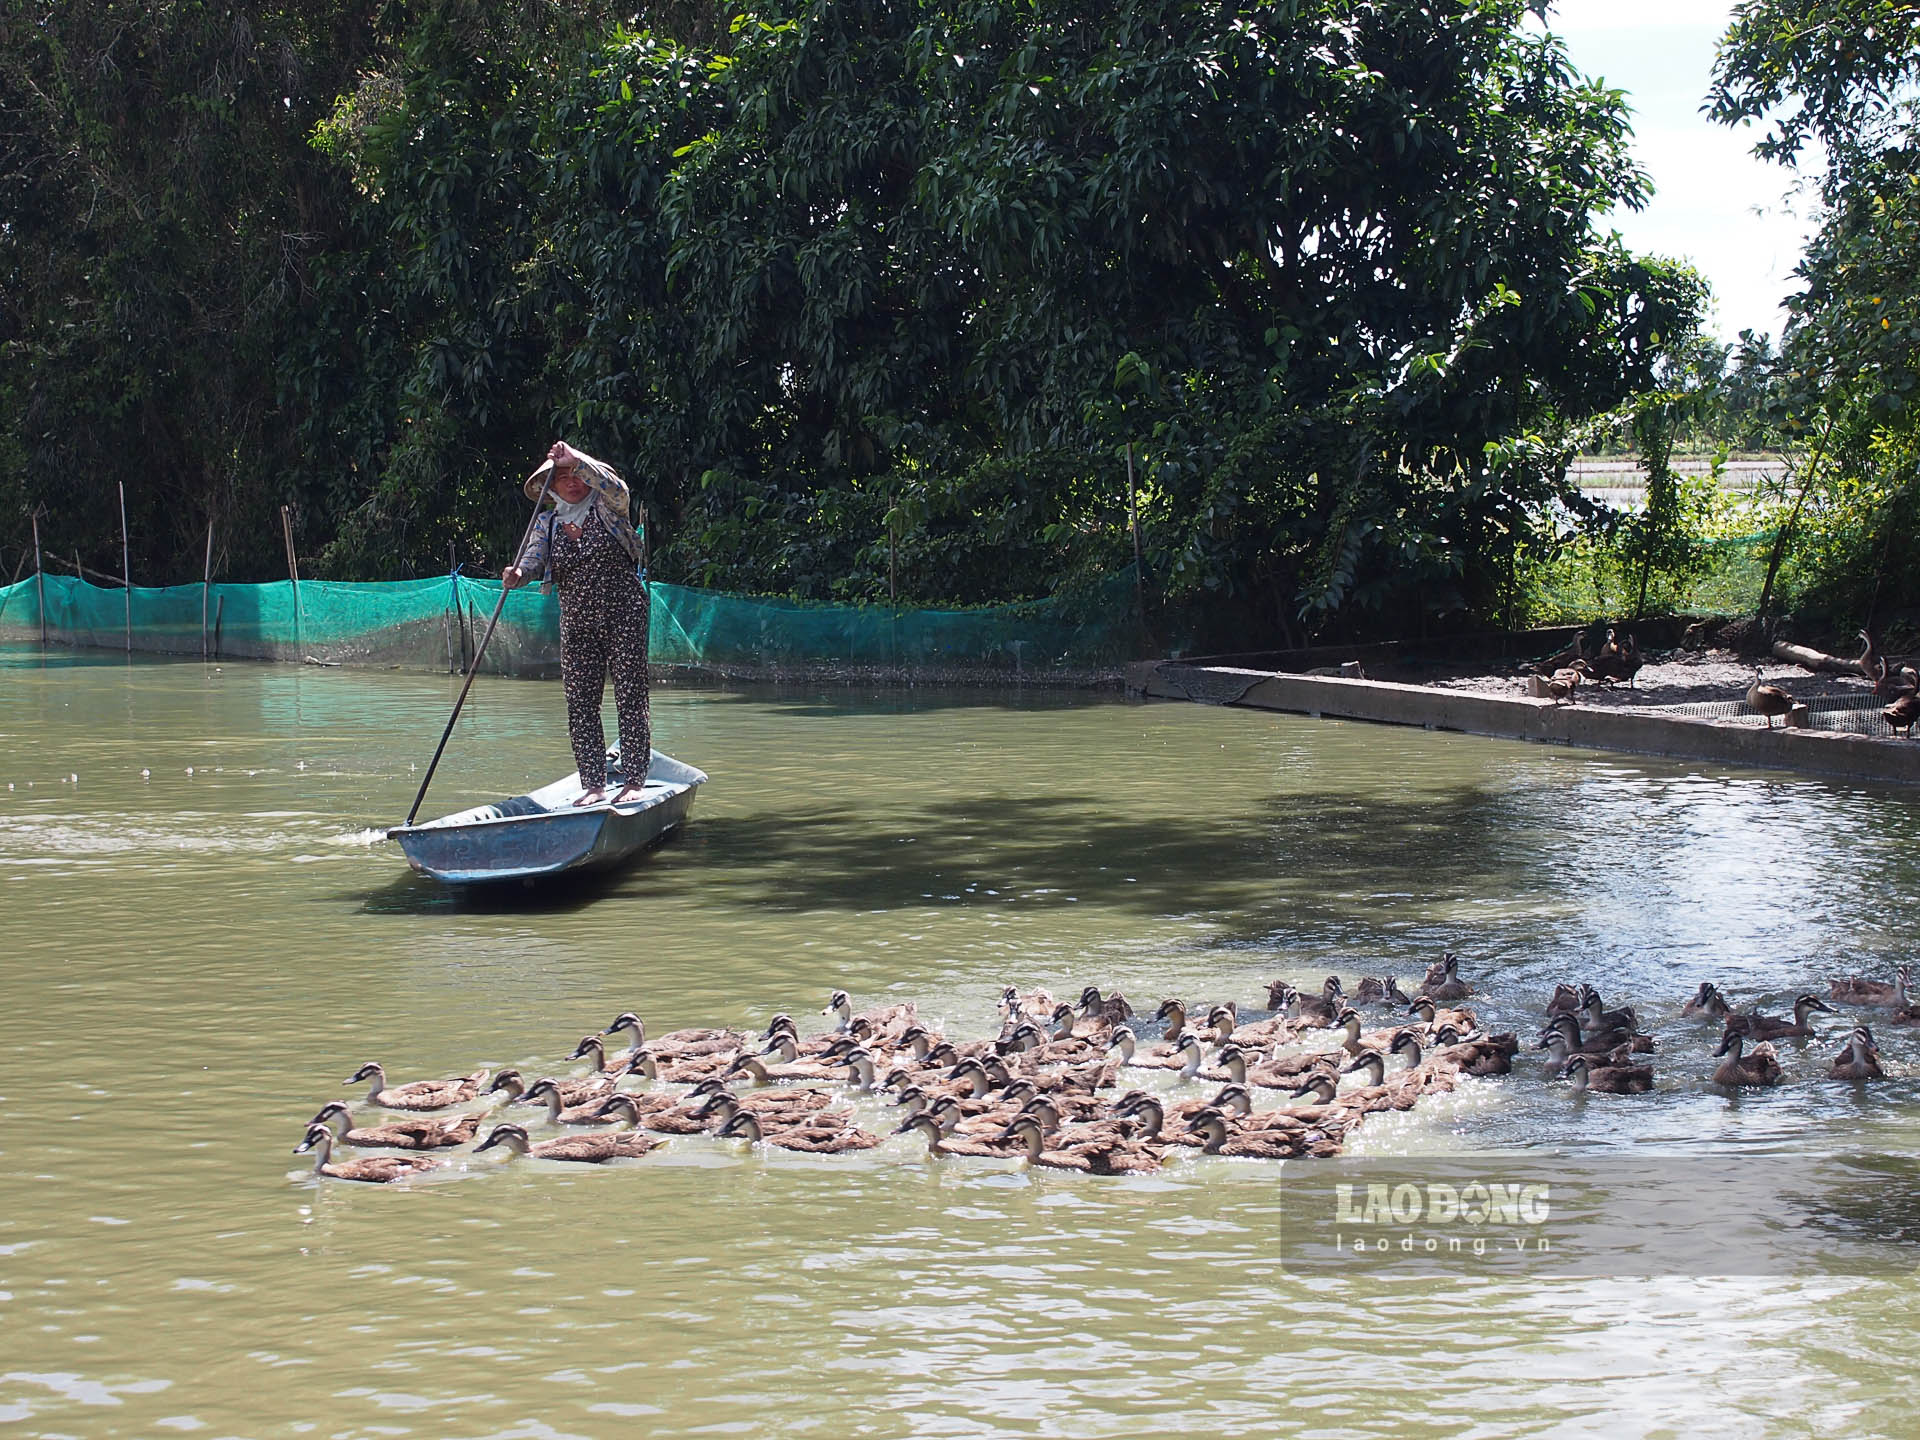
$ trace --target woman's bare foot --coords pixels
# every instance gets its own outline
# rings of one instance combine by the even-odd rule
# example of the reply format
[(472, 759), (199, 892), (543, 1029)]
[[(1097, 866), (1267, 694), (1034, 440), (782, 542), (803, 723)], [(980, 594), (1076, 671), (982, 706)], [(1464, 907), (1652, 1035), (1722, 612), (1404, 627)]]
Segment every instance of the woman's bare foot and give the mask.
[(627, 781), (613, 797), (611, 803), (615, 806), (636, 802), (642, 797), (644, 789), (644, 781)]
[(575, 806), (583, 807), (601, 804), (607, 799), (605, 787), (599, 787), (588, 791), (581, 796), (574, 802)]

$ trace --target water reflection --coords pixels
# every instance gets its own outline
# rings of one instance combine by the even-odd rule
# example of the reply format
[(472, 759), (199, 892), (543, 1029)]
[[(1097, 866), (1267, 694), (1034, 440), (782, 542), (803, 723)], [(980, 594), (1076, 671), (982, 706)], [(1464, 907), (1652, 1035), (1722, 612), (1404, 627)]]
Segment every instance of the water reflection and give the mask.
[[(1828, 1041), (1781, 1046), (1786, 1086), (1732, 1097), (1703, 1084), (1715, 1035), (1677, 1013), (1701, 978), (1775, 1007), (1841, 971), (1880, 974), (1905, 953), (1898, 899), (1914, 890), (1911, 796), (1433, 734), (1086, 696), (661, 692), (659, 743), (711, 771), (686, 835), (631, 870), (568, 892), (453, 900), (364, 833), (403, 814), (453, 697), (447, 678), (1, 654), (0, 867), (0, 968), (14, 1021), (0, 1035), (0, 1413), (23, 1434), (261, 1433), (579, 1435), (700, 1430), (1051, 1435), (1510, 1432), (1616, 1436), (1697, 1428), (1704, 1413), (1751, 1434), (1896, 1433), (1916, 1331), (1911, 1247), (1920, 1035), (1877, 1026), (1894, 1078), (1874, 1088), (1827, 1083)], [(1183, 1160), (1155, 1178), (1108, 1182), (925, 1160), (908, 1140), (842, 1159), (753, 1155), (697, 1137), (609, 1173), (464, 1162), (446, 1182), (391, 1192), (317, 1183), (289, 1153), (307, 1116), (368, 1058), (400, 1080), (508, 1064), (559, 1072), (578, 1035), (633, 1007), (656, 1029), (814, 1012), (842, 984), (866, 1000), (909, 997), (961, 1034), (989, 1032), (1002, 983), (1258, 1002), (1270, 978), (1393, 972), (1409, 983), (1442, 947), (1461, 951), (1489, 1021), (1527, 1034), (1555, 981), (1583, 978), (1640, 1007), (1660, 1041), (1652, 1096), (1572, 1098), (1537, 1060), (1361, 1132), (1363, 1158), (1504, 1151), (1818, 1162), (1803, 1227), (1814, 1253), (1868, 1255), (1864, 1273), (1633, 1280), (1296, 1274), (1279, 1262), (1275, 1173), (1258, 1163)], [(555, 687), (482, 677), (428, 803), (436, 812), (523, 790), (569, 768)]]

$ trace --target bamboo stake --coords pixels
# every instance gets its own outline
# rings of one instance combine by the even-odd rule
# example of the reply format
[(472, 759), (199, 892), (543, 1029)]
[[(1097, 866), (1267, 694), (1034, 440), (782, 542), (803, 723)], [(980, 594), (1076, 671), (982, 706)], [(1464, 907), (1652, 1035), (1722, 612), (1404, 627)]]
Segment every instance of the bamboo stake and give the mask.
[[(460, 605), (457, 581), (457, 565), (454, 542), (449, 541), (449, 597), (448, 608), (443, 614), (443, 626), (450, 676), (455, 672), (454, 645), (454, 634), (460, 611)], [(464, 631), (461, 643), (461, 664), (464, 668)]]
[(291, 528), (290, 507), (284, 504), (281, 508), (284, 540), (295, 609), (296, 659), (304, 658), (304, 644), (302, 634), (302, 616), (296, 553)]
[(208, 527), (203, 575), (203, 603), (202, 652), (203, 664), (208, 658), (208, 626), (210, 595), (211, 553), (213, 540), (214, 524), (210, 518)]
[(125, 592), (126, 651), (130, 657), (132, 650), (130, 551), (123, 481), (118, 486), (120, 517), (122, 525), (123, 551), (123, 581)]
[(1139, 622), (1143, 635), (1146, 627), (1142, 545), (1138, 522), (1135, 475), (1133, 461), (1133, 448), (1130, 440), (1126, 447), (1126, 459), (1128, 479), (1128, 514), (1136, 567), (1136, 600)]
[(48, 636), (47, 618), (44, 594), (44, 571), (42, 561), (36, 509), (31, 517), (33, 534), (42, 647), (47, 646)]

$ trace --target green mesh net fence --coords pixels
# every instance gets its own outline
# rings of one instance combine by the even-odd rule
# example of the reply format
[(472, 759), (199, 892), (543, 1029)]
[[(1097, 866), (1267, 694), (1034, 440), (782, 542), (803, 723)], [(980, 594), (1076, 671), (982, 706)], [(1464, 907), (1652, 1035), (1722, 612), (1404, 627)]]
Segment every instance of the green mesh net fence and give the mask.
[[(1539, 625), (1570, 624), (1614, 616), (1640, 609), (1639, 573), (1597, 544), (1568, 546), (1551, 562), (1529, 568), (1523, 586), (1528, 623)], [(1758, 605), (1775, 536), (1771, 530), (1748, 535), (1706, 540), (1700, 571), (1677, 581), (1659, 574), (1652, 577), (1645, 599), (1648, 612), (1688, 615), (1736, 615), (1752, 613)]]
[[(431, 669), (462, 670), (470, 663), (500, 594), (499, 582), (459, 576), (391, 583), (290, 582), (109, 588), (48, 573), (0, 589), (0, 638), (161, 653)], [(1124, 662), (1136, 641), (1131, 578), (1123, 575), (1083, 613), (1050, 601), (971, 609), (935, 610), (807, 603), (651, 584), (650, 660), (659, 665), (770, 672), (834, 667), (978, 670), (1016, 674), (1107, 669)], [(558, 603), (553, 596), (529, 586), (509, 595), (481, 668), (521, 676), (559, 673)]]

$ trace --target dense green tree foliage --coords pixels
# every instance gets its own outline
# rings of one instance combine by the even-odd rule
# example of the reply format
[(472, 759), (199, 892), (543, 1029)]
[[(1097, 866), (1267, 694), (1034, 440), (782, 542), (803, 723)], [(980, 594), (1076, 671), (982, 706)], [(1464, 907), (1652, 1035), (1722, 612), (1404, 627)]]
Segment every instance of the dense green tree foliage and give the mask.
[(1800, 287), (1788, 302), (1790, 317), (1777, 356), (1755, 356), (1753, 393), (1799, 452), (1797, 488), (1774, 567), (1786, 553), (1798, 564), (1804, 601), (1859, 623), (1920, 604), (1920, 573), (1913, 550), (1920, 525), (1920, 149), (1913, 95), (1920, 72), (1920, 10), (1898, 0), (1751, 0), (1738, 8), (1720, 53), (1712, 102), (1714, 116), (1727, 124), (1765, 123), (1756, 152), (1806, 171), (1819, 204), (1818, 227), (1796, 272)]
[[(295, 503), (304, 544), (332, 574), (386, 577), (442, 567), (450, 540), (466, 561), (496, 566), (520, 521), (516, 479), (556, 433), (621, 463), (649, 507), (658, 573), (699, 583), (811, 595), (970, 603), (1061, 591), (1094, 596), (1142, 550), (1153, 617), (1224, 643), (1497, 614), (1521, 550), (1555, 529), (1566, 457), (1608, 424), (1625, 422), (1694, 333), (1703, 292), (1689, 271), (1627, 255), (1594, 231), (1597, 215), (1641, 197), (1620, 95), (1582, 79), (1516, 0), (1295, 0), (1233, 5), (1131, 0), (1106, 9), (1001, 0), (820, 0), (753, 12), (681, 3), (623, 27), (593, 6), (436, 0), (228, 7), (8, 1), (3, 109), (9, 210), (31, 219), (0, 234), (0, 265), (31, 282), (6, 302), (1, 443), (16, 498), (0, 536), (14, 542), (28, 502), (92, 546), (112, 534), (100, 498), (120, 478), (142, 499), (136, 578), (192, 573), (198, 529), (213, 515), (238, 571), (272, 572), (272, 510)], [(140, 57), (144, 101), (97, 77)], [(186, 170), (168, 146), (186, 129), (204, 138), (204, 162)], [(99, 193), (104, 204), (71, 236), (57, 226)]]

